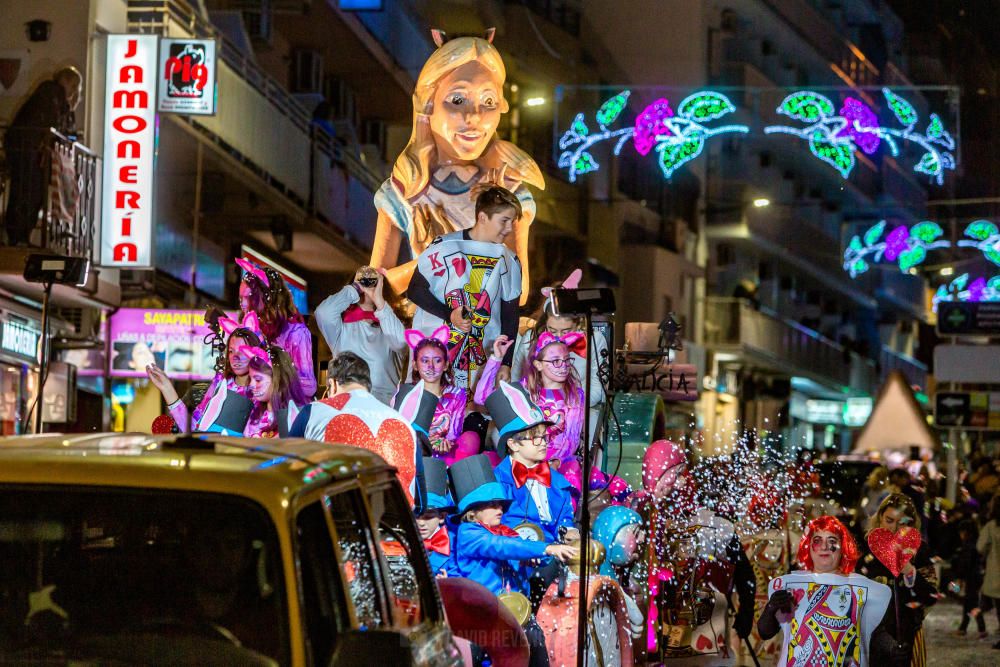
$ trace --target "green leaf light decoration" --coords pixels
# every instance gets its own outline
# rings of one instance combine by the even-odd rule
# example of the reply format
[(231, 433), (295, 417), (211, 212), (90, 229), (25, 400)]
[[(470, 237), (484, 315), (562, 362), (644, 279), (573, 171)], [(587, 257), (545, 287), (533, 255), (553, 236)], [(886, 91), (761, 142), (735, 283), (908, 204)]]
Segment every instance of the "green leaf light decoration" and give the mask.
[(850, 142), (844, 142), (840, 140), (835, 140), (828, 134), (821, 130), (816, 130), (810, 138), (810, 147), (813, 153), (820, 159), (835, 167), (845, 179), (855, 167), (855, 160), (853, 146)]
[(864, 241), (866, 246), (870, 246), (876, 243), (883, 233), (887, 224), (886, 220), (882, 220), (867, 231), (864, 236)]
[(628, 99), (630, 95), (630, 91), (626, 90), (605, 101), (595, 115), (597, 122), (603, 127), (612, 124), (620, 115), (626, 107)]
[(717, 119), (736, 110), (728, 98), (723, 95), (709, 91), (694, 94), (682, 101), (678, 108), (678, 116), (702, 122), (706, 122)]
[[(658, 163), (664, 176), (669, 179), (677, 169), (699, 156), (703, 150), (707, 139), (718, 134), (729, 133), (747, 133), (750, 129), (744, 125), (709, 126), (705, 124), (735, 111), (735, 107), (725, 95), (711, 91), (698, 91), (683, 100), (678, 108), (678, 115), (674, 118), (672, 110), (660, 120), (653, 137), (659, 157)], [(590, 131), (583, 113), (578, 113), (574, 118), (569, 129), (561, 135), (558, 144), (561, 151), (557, 166), (568, 170), (569, 181), (574, 183), (579, 175), (599, 170), (600, 165), (591, 152), (592, 147), (601, 142), (615, 139), (613, 154), (618, 155), (626, 143), (635, 138), (636, 129), (634, 125), (616, 128), (609, 127), (620, 120), (628, 104), (632, 91), (624, 90), (605, 101), (593, 116), (600, 130)]]
[(674, 144), (662, 141), (655, 149), (660, 153), (659, 164), (665, 177), (669, 179), (679, 167), (700, 155), (705, 145), (704, 138), (696, 135), (679, 144)]
[(911, 236), (927, 243), (931, 243), (943, 235), (943, 229), (936, 223), (929, 221), (924, 221), (913, 226), (910, 231)]
[(795, 119), (811, 123), (834, 116), (835, 111), (833, 103), (823, 95), (808, 91), (800, 91), (786, 97), (778, 109), (778, 113), (783, 114)]
[(883, 88), (883, 94), (890, 108), (899, 122), (905, 126), (912, 126), (918, 121), (918, 114), (912, 105), (907, 101), (887, 88)]
[[(955, 141), (947, 131), (939, 115), (930, 114), (926, 132), (922, 133), (915, 129), (920, 117), (913, 105), (904, 98), (885, 87), (882, 91), (888, 107), (901, 127), (883, 127), (876, 123), (858, 123), (843, 115), (837, 115), (832, 101), (824, 95), (809, 90), (800, 90), (787, 95), (776, 109), (777, 113), (805, 123), (804, 128), (773, 124), (764, 128), (764, 134), (791, 134), (808, 142), (810, 149), (817, 158), (835, 168), (846, 180), (856, 165), (854, 154), (858, 147), (856, 141), (861, 138), (866, 151), (873, 152), (880, 145), (887, 145), (893, 156), (899, 155), (899, 139), (918, 146), (924, 150), (913, 170), (928, 175), (937, 185), (942, 185), (945, 170), (955, 170), (956, 164), (954, 155)], [(852, 98), (847, 98), (856, 107), (863, 104)], [(874, 119), (874, 113), (865, 107), (868, 114)]]

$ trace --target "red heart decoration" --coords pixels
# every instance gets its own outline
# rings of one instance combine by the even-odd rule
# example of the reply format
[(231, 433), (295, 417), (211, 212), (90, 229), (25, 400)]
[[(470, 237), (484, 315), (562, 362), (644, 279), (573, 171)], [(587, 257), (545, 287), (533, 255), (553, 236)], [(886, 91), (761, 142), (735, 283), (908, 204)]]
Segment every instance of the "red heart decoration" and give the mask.
[(711, 639), (707, 636), (701, 634), (696, 641), (695, 649), (699, 651), (709, 651), (715, 648)]
[(442, 269), (434, 272), (434, 275), (438, 277), (445, 275), (446, 271), (445, 269)]
[(801, 588), (792, 590), (792, 594), (795, 601), (795, 606), (798, 607), (798, 606), (805, 595), (805, 590)]
[(892, 573), (894, 577), (898, 577), (903, 568), (914, 556), (921, 543), (921, 534), (911, 527), (904, 527), (895, 533), (883, 528), (878, 528), (870, 532), (867, 539), (869, 547), (878, 560)]
[(462, 277), (466, 269), (466, 261), (464, 257), (458, 257), (452, 259), (452, 264), (458, 277)]
[(413, 501), (409, 488), (415, 477), (415, 442), (409, 427), (403, 422), (397, 419), (387, 419), (383, 421), (378, 430), (377, 436), (373, 435), (367, 424), (357, 416), (350, 414), (340, 414), (331, 419), (324, 430), (324, 442), (351, 445), (367, 449), (379, 455), (397, 469), (397, 475), (411, 505)]
[(344, 393), (330, 398), (322, 399), (322, 402), (338, 410), (343, 410), (349, 400), (351, 395), (348, 393)]

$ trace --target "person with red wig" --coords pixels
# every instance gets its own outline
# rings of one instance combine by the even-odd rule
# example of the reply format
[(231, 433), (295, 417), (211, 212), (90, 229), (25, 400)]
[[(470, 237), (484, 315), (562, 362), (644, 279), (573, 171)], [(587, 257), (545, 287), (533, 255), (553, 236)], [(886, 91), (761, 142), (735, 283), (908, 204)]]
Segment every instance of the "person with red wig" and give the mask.
[(911, 646), (895, 641), (884, 627), (892, 591), (887, 586), (853, 572), (860, 556), (857, 544), (845, 525), (834, 517), (826, 515), (812, 520), (807, 526), (798, 546), (796, 558), (801, 570), (772, 579), (768, 586), (770, 597), (757, 623), (758, 634), (766, 640), (776, 636), (779, 630), (784, 630), (784, 641), (778, 664), (784, 667), (803, 665), (859, 667), (885, 662), (896, 667), (909, 665)]

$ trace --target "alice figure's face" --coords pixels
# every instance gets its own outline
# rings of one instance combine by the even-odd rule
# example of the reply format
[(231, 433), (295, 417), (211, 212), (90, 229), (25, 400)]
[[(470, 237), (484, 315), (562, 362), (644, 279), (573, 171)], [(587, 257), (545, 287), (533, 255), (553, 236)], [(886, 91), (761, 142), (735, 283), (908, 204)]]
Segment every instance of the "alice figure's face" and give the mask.
[(496, 132), (501, 113), (501, 89), (493, 74), (479, 62), (473, 61), (459, 67), (440, 80), (434, 94), (430, 123), (439, 156), (459, 160), (474, 160), (480, 157)]

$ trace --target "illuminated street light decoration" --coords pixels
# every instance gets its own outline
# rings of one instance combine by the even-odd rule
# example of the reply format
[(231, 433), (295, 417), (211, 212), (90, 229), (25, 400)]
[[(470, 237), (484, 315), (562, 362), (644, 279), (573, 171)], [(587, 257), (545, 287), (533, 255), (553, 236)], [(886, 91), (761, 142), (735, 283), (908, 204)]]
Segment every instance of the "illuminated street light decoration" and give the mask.
[(1000, 302), (1000, 275), (996, 275), (989, 279), (979, 277), (969, 283), (970, 274), (966, 273), (955, 278), (949, 283), (945, 285), (940, 285), (932, 298), (933, 310), (937, 312), (939, 302)]
[(613, 152), (616, 157), (631, 138), (638, 153), (646, 155), (655, 148), (659, 155), (658, 163), (665, 178), (670, 179), (677, 169), (700, 155), (708, 138), (723, 133), (747, 133), (750, 129), (744, 125), (727, 125), (711, 127), (703, 125), (735, 111), (735, 107), (725, 95), (710, 91), (699, 91), (685, 98), (678, 106), (676, 116), (667, 98), (661, 98), (648, 105), (637, 117), (634, 126), (615, 129), (608, 129), (620, 116), (632, 92), (625, 90), (604, 102), (595, 115), (598, 131), (591, 131), (582, 112), (576, 115), (569, 129), (560, 137), (559, 146), (562, 151), (557, 165), (568, 170), (570, 182), (576, 182), (577, 176), (598, 170), (600, 166), (590, 151), (591, 147), (603, 141), (615, 140)]
[(882, 238), (888, 223), (883, 219), (864, 233), (853, 237), (845, 250), (843, 268), (854, 278), (868, 270), (870, 265), (884, 260), (898, 263), (901, 272), (906, 272), (925, 261), (928, 250), (951, 247), (950, 241), (938, 240), (943, 234), (942, 228), (934, 222), (923, 221), (910, 228), (904, 225), (897, 227)]
[(823, 95), (812, 91), (797, 91), (787, 96), (777, 108), (778, 113), (809, 124), (804, 127), (773, 125), (764, 128), (765, 134), (785, 133), (797, 136), (809, 142), (810, 150), (816, 157), (834, 167), (846, 180), (856, 165), (855, 150), (859, 149), (866, 154), (874, 154), (884, 140), (894, 157), (899, 155), (899, 139), (919, 145), (925, 152), (913, 169), (932, 177), (938, 185), (943, 184), (944, 170), (954, 170), (956, 163), (952, 151), (955, 147), (955, 141), (946, 130), (939, 116), (932, 113), (926, 129), (922, 133), (916, 129), (920, 116), (909, 102), (886, 87), (881, 90), (890, 109), (902, 128), (881, 127), (876, 113), (861, 101), (847, 96), (839, 112), (835, 115), (833, 102)]
[[(945, 234), (939, 224), (929, 221), (923, 221), (909, 228), (904, 225), (895, 228), (882, 239), (888, 223), (884, 219), (870, 228), (862, 235), (853, 236), (844, 252), (843, 267), (853, 279), (867, 271), (871, 266), (884, 260), (898, 265), (901, 272), (906, 272), (924, 262), (930, 250), (952, 248), (952, 241), (939, 239)], [(977, 248), (988, 261), (1000, 266), (1000, 229), (995, 223), (985, 220), (976, 220), (965, 228), (964, 233), (967, 239), (958, 240), (954, 246)], [(960, 275), (953, 283), (960, 280)]]
[(1000, 230), (995, 223), (985, 220), (976, 220), (966, 227), (964, 234), (972, 240), (959, 240), (956, 246), (965, 247), (974, 247), (981, 251), (988, 261), (1000, 266)]

